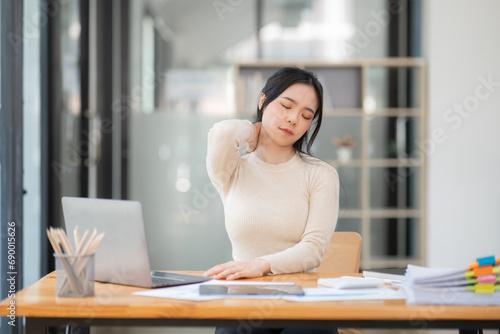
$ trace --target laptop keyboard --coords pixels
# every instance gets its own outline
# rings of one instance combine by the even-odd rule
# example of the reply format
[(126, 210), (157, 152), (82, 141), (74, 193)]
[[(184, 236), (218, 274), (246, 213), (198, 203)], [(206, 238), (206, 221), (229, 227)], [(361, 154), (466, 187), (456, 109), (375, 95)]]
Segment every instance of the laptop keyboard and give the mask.
[(187, 275), (158, 271), (152, 271), (151, 275), (152, 281), (154, 287), (164, 286), (179, 285), (193, 283), (197, 283), (211, 279), (209, 278)]
[(154, 286), (162, 286), (160, 285), (168, 286), (171, 281), (172, 280), (162, 277), (158, 277), (152, 276), (152, 282)]
[(179, 282), (183, 282), (186, 280), (184, 279), (172, 277), (166, 277), (152, 276), (152, 282), (155, 284), (166, 283), (164, 284)]

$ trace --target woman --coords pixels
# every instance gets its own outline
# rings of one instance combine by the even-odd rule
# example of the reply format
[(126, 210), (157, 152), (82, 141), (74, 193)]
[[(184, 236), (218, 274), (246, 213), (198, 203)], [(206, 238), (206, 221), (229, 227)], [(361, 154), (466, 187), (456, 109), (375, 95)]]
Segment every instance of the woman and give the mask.
[[(257, 122), (253, 124), (245, 120), (227, 120), (215, 124), (208, 134), (207, 168), (209, 176), (220, 195), (224, 205), (226, 229), (231, 240), (233, 260), (210, 268), (204, 275), (218, 279), (234, 280), (241, 278), (259, 277), (268, 274), (280, 274), (311, 271), (318, 266), (336, 226), (338, 211), (339, 180), (336, 170), (326, 163), (310, 156), (310, 148), (320, 128), (323, 109), (323, 93), (321, 84), (312, 73), (296, 68), (282, 68), (270, 77), (262, 91), (258, 104)], [(250, 153), (240, 157), (239, 147), (245, 144)], [(219, 329), (217, 333), (235, 332), (234, 329)]]

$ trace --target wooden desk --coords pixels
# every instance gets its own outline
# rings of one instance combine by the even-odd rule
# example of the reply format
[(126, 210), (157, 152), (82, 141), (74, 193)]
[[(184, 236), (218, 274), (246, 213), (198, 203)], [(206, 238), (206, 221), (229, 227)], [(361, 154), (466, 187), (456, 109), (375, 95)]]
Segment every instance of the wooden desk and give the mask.
[[(340, 301), (305, 303), (288, 302), (283, 300), (229, 299), (198, 302), (136, 296), (131, 292), (144, 290), (140, 288), (101, 283), (95, 283), (95, 296), (84, 298), (55, 298), (55, 274), (51, 273), (29, 287), (16, 293), (16, 318), (26, 317), (26, 333), (45, 333), (46, 326), (59, 326), (70, 325), (83, 327), (98, 326), (178, 326), (285, 327), (343, 327), (366, 328), (404, 328), (417, 329), (440, 328), (457, 328), (463, 331), (480, 328), (493, 328), (500, 329), (500, 306), (473, 307), (467, 306), (407, 306), (404, 300), (370, 301)], [(257, 279), (267, 281), (294, 281), (305, 287), (315, 287), (317, 279), (321, 277), (331, 277), (340, 275), (310, 273), (270, 276)], [(5, 299), (0, 305), (0, 315), (4, 316), (8, 315), (9, 300)], [(201, 272), (186, 272), (192, 274), (201, 274)]]

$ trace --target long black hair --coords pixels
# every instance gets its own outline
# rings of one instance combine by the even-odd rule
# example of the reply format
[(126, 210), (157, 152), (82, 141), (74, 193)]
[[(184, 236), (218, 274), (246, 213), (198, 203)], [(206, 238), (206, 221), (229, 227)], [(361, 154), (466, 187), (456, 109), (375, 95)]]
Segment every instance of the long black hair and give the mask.
[[(311, 155), (310, 149), (319, 131), (322, 122), (323, 106), (323, 87), (315, 75), (308, 71), (294, 67), (284, 67), (275, 72), (267, 81), (261, 93), (266, 97), (261, 107), (257, 106), (257, 117), (256, 122), (262, 122), (263, 111), (269, 103), (273, 101), (292, 85), (300, 83), (313, 87), (316, 93), (318, 101), (318, 107), (314, 114), (311, 127), (292, 145), (296, 152)], [(310, 130), (314, 127), (314, 128), (310, 136), (308, 135)]]

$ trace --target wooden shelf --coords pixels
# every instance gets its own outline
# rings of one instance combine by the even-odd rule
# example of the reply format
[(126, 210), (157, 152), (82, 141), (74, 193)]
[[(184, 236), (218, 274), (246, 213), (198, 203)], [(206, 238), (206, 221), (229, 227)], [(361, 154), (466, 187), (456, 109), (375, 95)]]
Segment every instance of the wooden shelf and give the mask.
[(371, 218), (420, 218), (421, 214), (420, 210), (418, 209), (372, 209), (368, 210), (368, 216)]
[(327, 117), (359, 117), (364, 115), (364, 110), (361, 108), (324, 108), (323, 112), (323, 116)]
[(372, 112), (369, 112), (362, 108), (324, 108), (323, 113), (324, 116), (333, 117), (351, 117), (358, 116), (356, 117), (366, 116), (370, 117), (371, 116), (398, 117), (418, 117), (422, 115), (422, 108), (384, 108), (376, 109)]
[(356, 59), (339, 62), (321, 62), (313, 61), (315, 62), (279, 61), (265, 61), (241, 62), (236, 65), (239, 67), (255, 68), (266, 67), (271, 68), (275, 67), (294, 66), (301, 68), (316, 68), (321, 67), (325, 68), (340, 67), (361, 67), (365, 66), (376, 67), (422, 67), (426, 65), (422, 58), (395, 57), (391, 58), (388, 58), (364, 59)]
[(417, 117), (421, 116), (422, 112), (422, 108), (385, 108), (383, 109), (376, 109), (371, 113), (367, 113), (367, 115), (372, 116), (398, 117), (404, 116), (407, 117)]
[(341, 162), (337, 160), (327, 160), (328, 163), (334, 167), (338, 168), (339, 167), (361, 167), (362, 165), (362, 160), (360, 159), (353, 159), (347, 162)]
[(365, 217), (372, 218), (421, 218), (421, 209), (371, 209), (369, 210), (354, 209), (350, 210), (339, 210), (339, 218), (361, 218)]
[(421, 160), (417, 159), (368, 159), (367, 163), (369, 167), (417, 167), (421, 166)]
[(334, 167), (338, 168), (339, 167), (361, 167), (364, 163), (368, 167), (418, 167), (422, 166), (422, 161), (419, 159), (368, 159), (364, 160), (360, 159), (353, 159), (347, 162), (341, 162), (337, 160), (327, 160), (328, 163)]
[(363, 216), (363, 211), (361, 210), (340, 210), (339, 213), (339, 218), (362, 218)]
[[(323, 117), (356, 117), (367, 116), (400, 117), (417, 117), (421, 116), (422, 110), (421, 108), (386, 108), (376, 109), (371, 113), (366, 111), (362, 108), (324, 108), (323, 113)], [(243, 109), (237, 111), (238, 116), (245, 115), (254, 116), (257, 110)]]

